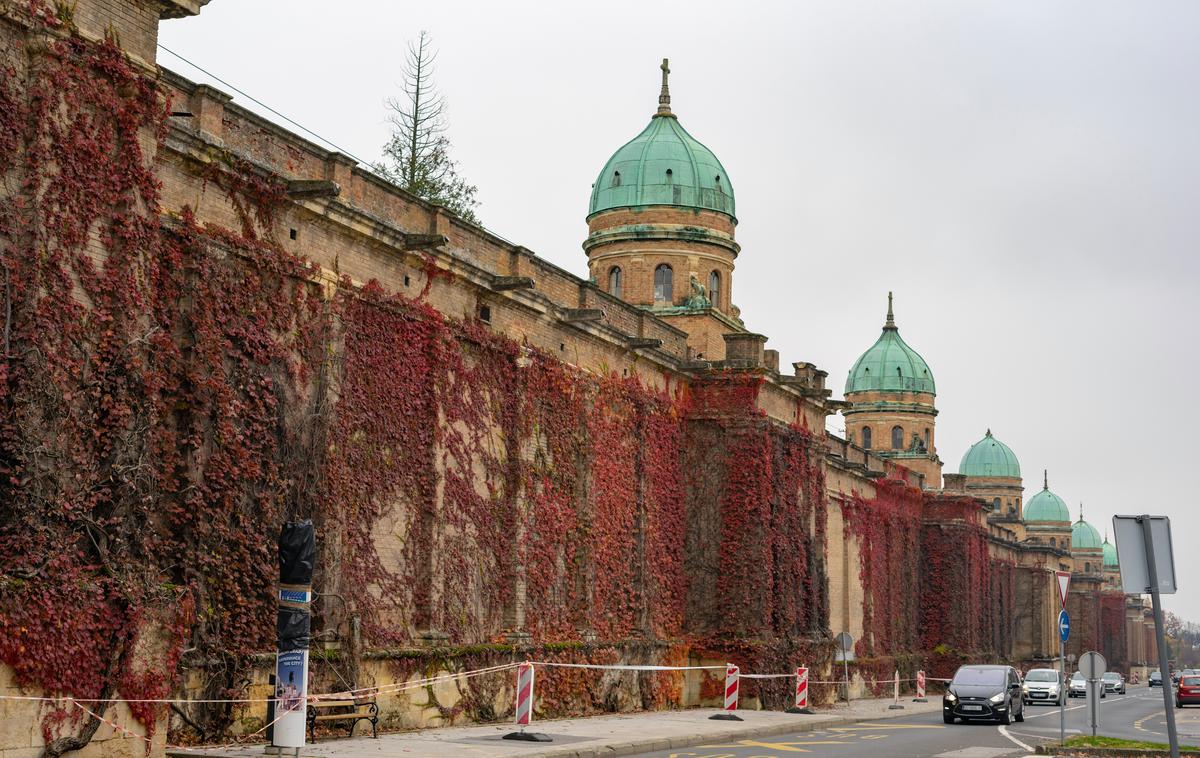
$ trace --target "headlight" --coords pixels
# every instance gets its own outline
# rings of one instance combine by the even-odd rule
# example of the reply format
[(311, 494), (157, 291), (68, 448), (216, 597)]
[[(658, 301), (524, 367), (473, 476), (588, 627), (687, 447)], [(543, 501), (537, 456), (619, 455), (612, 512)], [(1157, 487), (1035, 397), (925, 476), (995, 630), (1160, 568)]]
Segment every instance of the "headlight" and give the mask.
[(1025, 682), (1022, 686), (1022, 691), (1026, 693), (1030, 692), (1029, 691), (1029, 685)]
[(1051, 684), (1048, 689), (1049, 693), (1053, 694), (1058, 692), (1059, 688), (1059, 684)]
[(945, 695), (945, 698), (949, 701), (953, 702), (957, 700), (957, 696), (952, 692), (948, 691)]
[(990, 702), (997, 704), (1001, 703), (1005, 698), (1005, 693), (998, 693), (990, 698)]

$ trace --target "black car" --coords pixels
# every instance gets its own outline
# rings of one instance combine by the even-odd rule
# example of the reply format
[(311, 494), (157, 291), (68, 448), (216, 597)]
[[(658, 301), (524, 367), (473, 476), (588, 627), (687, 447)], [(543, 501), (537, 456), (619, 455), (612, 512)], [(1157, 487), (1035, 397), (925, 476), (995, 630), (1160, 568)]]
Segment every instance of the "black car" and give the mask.
[(1150, 673), (1148, 680), (1148, 686), (1153, 687), (1157, 686), (1159, 687), (1163, 686), (1163, 679), (1160, 671), (1154, 671)]
[(1002, 724), (1008, 724), (1012, 721), (1024, 721), (1021, 679), (1016, 669), (1006, 665), (968, 665), (958, 668), (943, 697), (943, 723), (952, 724), (956, 717), (965, 721), (976, 719), (995, 720)]

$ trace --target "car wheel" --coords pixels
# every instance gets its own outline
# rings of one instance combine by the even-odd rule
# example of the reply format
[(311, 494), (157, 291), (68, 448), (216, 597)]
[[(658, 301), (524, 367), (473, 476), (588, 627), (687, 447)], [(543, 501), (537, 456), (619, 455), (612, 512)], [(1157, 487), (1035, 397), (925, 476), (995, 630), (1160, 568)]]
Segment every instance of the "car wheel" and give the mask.
[(943, 719), (945, 724), (953, 724), (956, 718), (952, 715), (943, 714)]
[(1008, 703), (1008, 707), (1003, 714), (999, 717), (999, 723), (1003, 725), (1009, 725), (1011, 721), (1012, 704), (1011, 701)]
[(1016, 722), (1021, 723), (1024, 721), (1024, 707), (1022, 706), (1021, 710), (1015, 714), (1014, 719)]

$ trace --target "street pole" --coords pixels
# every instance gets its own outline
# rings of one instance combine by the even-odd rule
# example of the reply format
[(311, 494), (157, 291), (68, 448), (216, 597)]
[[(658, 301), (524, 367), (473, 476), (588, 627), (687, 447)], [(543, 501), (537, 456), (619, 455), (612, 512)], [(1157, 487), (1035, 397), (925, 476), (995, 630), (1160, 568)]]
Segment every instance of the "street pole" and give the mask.
[(1060, 636), (1060, 664), (1063, 680), (1060, 689), (1061, 696), (1060, 701), (1060, 744), (1065, 746), (1065, 706), (1066, 700), (1069, 695), (1069, 680), (1067, 676), (1065, 662), (1065, 641), (1061, 640), (1061, 633)]
[(850, 698), (848, 672), (848, 657), (847, 659), (848, 652), (843, 648), (844, 679), (844, 692), (846, 701), (849, 706)]
[(1170, 677), (1168, 655), (1165, 639), (1163, 613), (1162, 613), (1156, 563), (1151, 530), (1151, 519), (1149, 515), (1137, 516), (1137, 521), (1141, 524), (1150, 586), (1149, 590), (1151, 594), (1160, 669), (1163, 684), (1162, 688), (1170, 748), (1172, 758), (1179, 758), (1179, 746), (1174, 711), (1173, 694), (1169, 688)]

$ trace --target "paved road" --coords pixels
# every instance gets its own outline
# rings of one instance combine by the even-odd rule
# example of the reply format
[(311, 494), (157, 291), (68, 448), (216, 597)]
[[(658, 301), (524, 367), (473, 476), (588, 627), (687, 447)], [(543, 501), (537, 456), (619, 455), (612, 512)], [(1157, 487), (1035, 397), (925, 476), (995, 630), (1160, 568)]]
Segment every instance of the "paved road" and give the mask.
[[(1029, 754), (1038, 744), (1057, 741), (1059, 736), (1059, 711), (1055, 706), (1027, 706), (1025, 721), (1005, 727), (981, 723), (945, 725), (938, 712), (873, 721), (818, 731), (709, 745), (693, 748), (642, 754), (647, 758), (781, 758), (801, 754), (834, 758), (881, 758), (885, 756), (910, 756), (914, 758), (994, 758)], [(1108, 736), (1166, 742), (1166, 734), (1161, 690), (1140, 687), (1130, 689), (1127, 695), (1110, 695), (1101, 701), (1099, 733)], [(1200, 708), (1193, 707), (1176, 711), (1182, 743), (1200, 745)], [(1068, 734), (1090, 733), (1085, 700), (1068, 700), (1066, 728)]]

